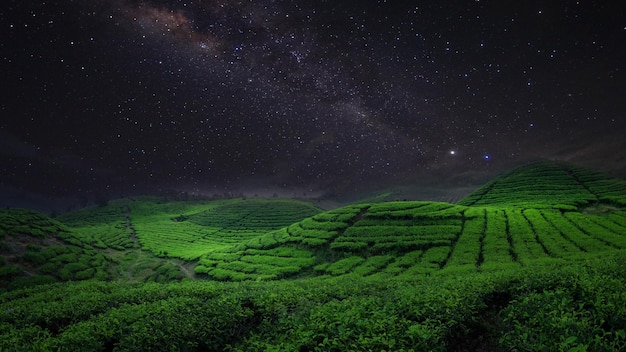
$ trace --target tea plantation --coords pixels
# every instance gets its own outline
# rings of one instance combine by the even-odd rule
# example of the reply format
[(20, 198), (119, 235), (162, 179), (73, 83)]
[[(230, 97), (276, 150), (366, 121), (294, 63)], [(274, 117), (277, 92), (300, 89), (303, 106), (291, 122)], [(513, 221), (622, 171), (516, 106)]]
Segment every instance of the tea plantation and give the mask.
[(12, 209), (0, 210), (0, 351), (254, 351), (475, 351), (618, 351), (626, 348), (626, 181), (570, 164), (543, 162), (526, 165), (497, 178), (455, 204), (423, 201), (403, 201), (355, 204), (327, 211), (306, 202), (282, 199), (235, 199), (177, 202), (151, 197), (129, 198), (51, 218), (29, 210)]

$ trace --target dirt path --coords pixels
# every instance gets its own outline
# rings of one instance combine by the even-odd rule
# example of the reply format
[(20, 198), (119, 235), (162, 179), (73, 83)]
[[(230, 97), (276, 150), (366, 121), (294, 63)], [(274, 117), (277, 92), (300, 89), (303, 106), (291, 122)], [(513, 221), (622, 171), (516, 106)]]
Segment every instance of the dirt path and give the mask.
[(178, 266), (180, 269), (185, 275), (188, 278), (194, 279), (195, 277), (195, 273), (192, 266), (193, 266), (193, 263), (188, 263), (182, 262), (184, 263), (178, 263)]
[(136, 232), (133, 227), (130, 220), (130, 214), (131, 212), (130, 207), (127, 206), (126, 209), (125, 216), (126, 226), (126, 230), (130, 230), (131, 232), (130, 239), (134, 241), (136, 240)]

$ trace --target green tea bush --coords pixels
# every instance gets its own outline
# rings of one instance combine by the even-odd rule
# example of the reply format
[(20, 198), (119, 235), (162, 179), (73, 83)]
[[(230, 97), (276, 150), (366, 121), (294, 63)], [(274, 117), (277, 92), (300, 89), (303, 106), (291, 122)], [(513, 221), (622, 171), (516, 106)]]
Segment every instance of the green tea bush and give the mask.
[(505, 211), (498, 209), (488, 209), (486, 212), (486, 227), (482, 250), (483, 256), (483, 263), (480, 265), (488, 265), (496, 263), (508, 264), (514, 261), (513, 255), (517, 256), (509, 241), (509, 226)]
[(433, 247), (427, 250), (422, 254), (419, 266), (430, 267), (438, 269), (445, 264), (445, 262), (448, 256), (450, 251), (450, 247), (440, 247)]
[(481, 255), (481, 239), (484, 235), (486, 218), (482, 209), (475, 208), (477, 210), (468, 210), (464, 213), (466, 217), (465, 221), (463, 223), (463, 228), (461, 233), (453, 248), (447, 264), (449, 266), (454, 266), (477, 265), (479, 258)]
[(567, 284), (539, 292), (530, 292), (514, 300), (501, 312), (504, 326), (499, 342), (502, 347), (508, 349), (524, 348), (535, 350), (563, 350), (598, 351), (602, 350), (611, 351), (623, 350), (626, 346), (626, 332), (624, 328), (626, 321), (626, 310), (623, 305), (616, 306), (614, 302), (623, 301), (624, 281), (590, 274), (584, 271), (576, 273), (565, 273), (568, 277)]
[(390, 255), (380, 255), (378, 256), (373, 256), (369, 257), (361, 264), (355, 268), (354, 268), (352, 272), (358, 275), (364, 276), (372, 274), (379, 271), (383, 268), (395, 258)]
[(558, 257), (565, 257), (571, 255), (580, 254), (580, 249), (569, 241), (555, 228), (545, 219), (540, 210), (534, 209), (526, 209), (523, 213), (531, 224), (537, 236), (541, 238), (543, 245), (551, 256)]
[(535, 232), (529, 221), (527, 219), (522, 213), (522, 209), (507, 209), (506, 214), (509, 226), (509, 233), (518, 261), (525, 265), (534, 260), (547, 257), (548, 255), (541, 243), (536, 240), (540, 237)]
[(21, 256), (22, 260), (30, 263), (34, 265), (41, 265), (45, 263), (46, 259), (44, 255), (42, 255), (42, 253), (38, 251), (27, 251)]
[(582, 231), (592, 237), (609, 245), (614, 248), (619, 248), (621, 249), (626, 248), (626, 236), (624, 236), (624, 231), (618, 234), (605, 227), (598, 224), (598, 221), (593, 221), (592, 218), (601, 218), (597, 216), (587, 215), (579, 213), (575, 213), (566, 213), (563, 215)]
[(351, 271), (351, 269), (360, 264), (366, 259), (358, 256), (351, 256), (346, 258), (339, 260), (331, 264), (325, 268), (326, 272), (332, 275), (340, 275), (345, 274)]
[(73, 277), (77, 280), (85, 280), (93, 278), (96, 272), (96, 269), (92, 268), (88, 268), (83, 270), (75, 272)]
[(604, 242), (585, 233), (581, 230), (565, 217), (561, 212), (547, 211), (542, 211), (543, 216), (569, 240), (582, 250), (586, 252), (599, 252), (608, 250), (612, 250), (611, 246)]
[(13, 265), (7, 265), (3, 264), (0, 268), (0, 280), (8, 280), (21, 274), (22, 274), (22, 270), (17, 266)]
[[(600, 255), (576, 262), (548, 263), (515, 270), (506, 269), (487, 273), (467, 272), (431, 273), (432, 277), (371, 275), (365, 278), (355, 273), (371, 259), (354, 258), (353, 275), (312, 279), (258, 283), (181, 282), (174, 284), (123, 285), (112, 283), (85, 282), (33, 287), (0, 294), (0, 349), (27, 351), (77, 350), (148, 349), (157, 351), (175, 348), (193, 351), (230, 350), (383, 350), (511, 350), (525, 348), (536, 350), (586, 349), (591, 350), (620, 350), (624, 347), (626, 312), (624, 253), (615, 253), (610, 255)], [(227, 280), (240, 280), (263, 276), (216, 270), (215, 275)]]

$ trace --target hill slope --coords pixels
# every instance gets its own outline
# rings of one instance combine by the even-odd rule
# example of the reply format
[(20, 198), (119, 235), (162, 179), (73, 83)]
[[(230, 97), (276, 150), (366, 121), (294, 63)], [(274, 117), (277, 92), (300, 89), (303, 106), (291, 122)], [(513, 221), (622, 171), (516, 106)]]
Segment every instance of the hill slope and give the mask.
[(212, 201), (168, 202), (155, 198), (124, 199), (112, 202), (105, 207), (87, 209), (60, 216), (59, 219), (80, 235), (83, 240), (96, 247), (120, 249), (141, 248), (161, 257), (173, 257), (185, 260), (194, 260), (211, 250), (230, 244), (240, 242), (279, 228), (320, 212), (319, 208), (305, 202), (283, 199), (232, 199)]
[(82, 242), (76, 238), (67, 226), (40, 213), (24, 209), (2, 209), (0, 213), (0, 285), (3, 289), (35, 284), (72, 280), (84, 280), (94, 278), (103, 280), (110, 278), (106, 271), (109, 261), (107, 256), (91, 248), (83, 246)]
[[(239, 199), (185, 202), (165, 202), (156, 198), (123, 199), (111, 202), (105, 207), (90, 208), (62, 215), (55, 222), (64, 229), (64, 236), (55, 236), (58, 245), (73, 244), (75, 252), (86, 251), (92, 255), (98, 254), (98, 267), (80, 266), (80, 273), (57, 275), (64, 266), (37, 267), (56, 255), (31, 253), (39, 249), (32, 246), (26, 256), (39, 265), (7, 252), (3, 260), (6, 280), (22, 275), (31, 276), (38, 274), (67, 279), (90, 278), (98, 272), (100, 278), (125, 276), (130, 279), (150, 279), (167, 280), (194, 277), (225, 281), (264, 280), (346, 274), (390, 276), (430, 275), (439, 272), (495, 270), (504, 266), (521, 267), (536, 261), (564, 261), (590, 253), (626, 249), (626, 182), (597, 172), (567, 164), (542, 162), (521, 167), (493, 180), (455, 205), (441, 202), (390, 202), (357, 204), (324, 212), (308, 203), (281, 199)], [(19, 231), (6, 221), (6, 231)]]
[(211, 251), (254, 238), (320, 212), (319, 208), (305, 202), (282, 199), (234, 199), (211, 201), (167, 202), (157, 198), (144, 197), (111, 201), (106, 206), (92, 207), (61, 215), (56, 220), (35, 211), (20, 209), (0, 209), (0, 281), (2, 289), (46, 282), (92, 279), (109, 280), (171, 281), (193, 276), (193, 265), (187, 263)]
[(492, 181), (455, 205), (441, 202), (394, 202), (358, 204), (319, 214), (288, 227), (231, 247), (213, 251), (200, 260), (195, 272), (219, 280), (273, 279), (278, 278), (345, 274), (391, 276), (430, 275), (440, 270), (447, 271), (499, 270), (504, 266), (521, 267), (536, 261), (564, 261), (590, 253), (604, 252), (626, 248), (626, 182), (591, 170), (560, 163), (539, 162), (522, 167)]
[[(90, 350), (95, 351), (130, 350), (246, 351), (251, 350), (296, 351), (390, 350), (398, 351), (467, 350), (623, 350), (626, 346), (626, 269), (626, 221), (624, 181), (570, 165), (542, 163), (525, 166), (495, 180), (457, 204), (420, 201), (357, 204), (324, 212), (307, 203), (284, 200), (225, 200), (201, 202), (163, 202), (155, 198), (125, 199), (51, 219), (26, 210), (6, 210), (0, 213), (4, 293), (0, 293), (0, 350), (14, 351)], [(61, 284), (36, 285), (41, 282), (91, 279)], [(175, 282), (185, 276), (207, 279)], [(170, 284), (136, 283), (140, 281), (170, 281)]]
[(498, 205), (534, 208), (542, 208), (548, 206), (563, 206), (567, 209), (574, 207), (583, 207), (596, 203), (613, 204), (617, 206), (626, 206), (626, 181), (592, 170), (564, 163), (546, 162), (537, 162), (515, 169), (508, 173), (489, 182), (479, 189), (457, 203), (468, 206), (477, 205)]

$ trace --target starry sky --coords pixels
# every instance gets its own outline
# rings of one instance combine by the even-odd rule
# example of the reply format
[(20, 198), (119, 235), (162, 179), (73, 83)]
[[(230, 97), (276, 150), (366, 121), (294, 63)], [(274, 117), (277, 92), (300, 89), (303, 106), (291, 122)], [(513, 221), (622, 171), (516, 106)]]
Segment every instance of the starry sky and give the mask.
[(0, 98), (0, 191), (6, 199), (110, 196), (175, 190), (209, 195), (228, 191), (306, 193), (310, 195), (338, 195), (402, 184), (444, 187), (474, 186), (515, 166), (537, 159), (565, 160), (625, 176), (626, 86), (626, 5), (621, 1), (444, 1), (162, 0), (25, 1), (6, 0), (0, 8), (0, 69), (4, 91)]

